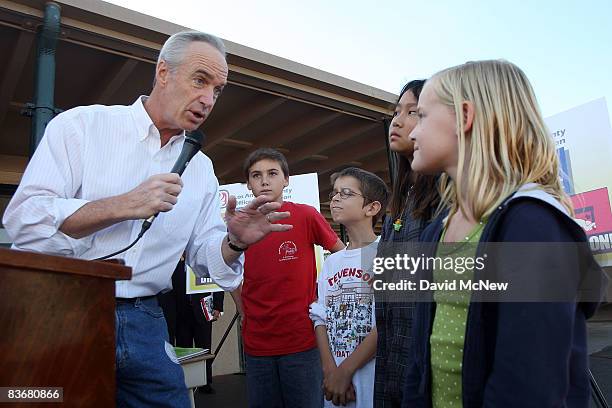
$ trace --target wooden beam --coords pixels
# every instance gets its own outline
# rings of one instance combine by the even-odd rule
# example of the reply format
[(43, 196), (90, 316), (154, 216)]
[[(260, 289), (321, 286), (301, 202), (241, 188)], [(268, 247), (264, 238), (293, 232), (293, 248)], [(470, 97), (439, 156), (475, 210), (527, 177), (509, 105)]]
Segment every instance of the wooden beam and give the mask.
[[(280, 78), (277, 76), (251, 70), (251, 69), (230, 64), (229, 65), (230, 72), (238, 73), (253, 78), (257, 78), (265, 82), (274, 83), (287, 87), (290, 89), (302, 91), (309, 94), (319, 96), (333, 100), (339, 101), (348, 105), (365, 109), (370, 111), (377, 112), (377, 117), (392, 116), (393, 110), (394, 102), (387, 102), (387, 106), (381, 107), (377, 105), (362, 101), (339, 94), (335, 92), (330, 92), (322, 89), (322, 87), (314, 88), (308, 85)], [(352, 114), (350, 111), (344, 114)], [(378, 99), (380, 97), (373, 96)]]
[(282, 104), (286, 102), (286, 99), (277, 97), (258, 97), (250, 99), (245, 103), (232, 111), (242, 113), (227, 119), (223, 118), (219, 118), (216, 122), (216, 126), (209, 128), (204, 127), (204, 132), (208, 135), (205, 143), (205, 150), (208, 150), (221, 143), (223, 139), (231, 137), (238, 132), (251, 124), (263, 116), (271, 112)]
[(0, 184), (18, 185), (24, 172), (28, 162), (28, 157), (24, 156), (0, 155)]
[[(388, 178), (388, 161), (386, 151), (375, 154), (359, 159), (362, 161), (355, 161), (344, 163), (341, 167), (357, 167), (362, 169), (376, 174), (382, 171)], [(323, 174), (320, 176), (329, 179), (329, 175)]]
[(225, 138), (218, 144), (231, 147), (237, 147), (241, 149), (248, 149), (252, 148), (253, 144), (254, 143), (229, 138)]
[(373, 154), (386, 149), (385, 143), (382, 138), (377, 138), (372, 137), (368, 138), (363, 138), (348, 145), (344, 145), (337, 149), (337, 152), (330, 156), (328, 160), (315, 163), (302, 161), (302, 164), (293, 170), (293, 174), (298, 174), (315, 171), (320, 175), (328, 173), (340, 167), (345, 167), (347, 163), (367, 157)]
[(35, 38), (35, 34), (27, 31), (20, 31), (18, 38), (12, 50), (11, 54), (5, 61), (7, 65), (0, 87), (0, 125), (3, 123), (18, 85), (26, 63), (29, 56), (32, 51)]
[(340, 113), (327, 111), (320, 113), (316, 110), (311, 110), (305, 115), (296, 120), (293, 120), (268, 134), (261, 137), (258, 141), (258, 145), (263, 147), (272, 146), (286, 146), (295, 140), (327, 124), (340, 117)]
[(140, 62), (138, 60), (126, 58), (113, 64), (104, 77), (96, 83), (99, 85), (89, 92), (82, 100), (94, 102), (96, 104), (101, 104), (105, 105), (113, 103), (113, 98), (117, 91), (123, 87)]
[(308, 144), (297, 150), (292, 151), (287, 155), (287, 159), (290, 164), (297, 163), (307, 158), (327, 150), (337, 145), (342, 150), (345, 146), (346, 142), (353, 138), (357, 138), (361, 135), (379, 126), (379, 123), (364, 123), (364, 121), (357, 121), (341, 129), (339, 132), (322, 135), (318, 135), (313, 142)]
[(374, 173), (383, 172), (388, 175), (388, 170), (389, 168), (388, 163), (388, 159), (386, 155), (386, 150), (383, 155), (378, 155), (374, 158), (370, 159), (362, 166), (359, 166), (363, 169)]
[[(286, 154), (290, 151), (279, 146), (285, 146), (294, 140), (302, 136), (315, 130), (339, 117), (340, 113), (330, 112), (319, 113), (320, 109), (308, 111), (306, 114), (295, 120), (293, 120), (267, 134), (260, 137), (255, 141), (256, 145), (253, 146), (253, 150), (258, 147), (273, 147)], [(220, 166), (218, 167), (217, 174), (222, 177), (230, 174), (235, 175), (237, 167), (241, 168), (243, 162), (251, 151), (238, 153), (232, 152), (218, 159)]]

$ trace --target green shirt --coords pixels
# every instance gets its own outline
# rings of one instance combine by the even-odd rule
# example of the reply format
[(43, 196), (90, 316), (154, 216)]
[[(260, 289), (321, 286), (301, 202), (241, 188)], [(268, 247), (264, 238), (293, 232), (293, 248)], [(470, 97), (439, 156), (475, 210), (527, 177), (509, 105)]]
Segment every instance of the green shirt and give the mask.
[[(432, 385), (432, 402), (434, 408), (451, 407), (462, 407), (462, 361), (467, 315), (471, 294), (469, 290), (460, 290), (459, 280), (467, 281), (473, 279), (473, 269), (467, 269), (461, 274), (451, 269), (442, 269), (437, 262), (433, 272), (433, 278), (436, 283), (445, 282), (456, 282), (456, 290), (436, 290), (434, 297), (436, 304), (436, 309), (430, 341), (431, 355)], [(463, 242), (453, 243), (443, 243), (446, 232), (445, 227), (435, 257), (448, 261), (463, 257), (475, 258), (476, 254), (476, 248), (484, 227), (484, 222), (477, 224)]]

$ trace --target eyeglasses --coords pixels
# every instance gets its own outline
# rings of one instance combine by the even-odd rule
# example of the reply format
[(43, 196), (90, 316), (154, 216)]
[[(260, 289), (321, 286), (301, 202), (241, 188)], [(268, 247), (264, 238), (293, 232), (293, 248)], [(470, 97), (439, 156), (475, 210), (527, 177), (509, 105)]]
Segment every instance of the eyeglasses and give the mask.
[(343, 188), (338, 191), (332, 190), (329, 194), (329, 199), (332, 200), (338, 194), (339, 194), (341, 199), (344, 200), (354, 196), (360, 196), (365, 198), (365, 196), (361, 194), (355, 192), (348, 188)]

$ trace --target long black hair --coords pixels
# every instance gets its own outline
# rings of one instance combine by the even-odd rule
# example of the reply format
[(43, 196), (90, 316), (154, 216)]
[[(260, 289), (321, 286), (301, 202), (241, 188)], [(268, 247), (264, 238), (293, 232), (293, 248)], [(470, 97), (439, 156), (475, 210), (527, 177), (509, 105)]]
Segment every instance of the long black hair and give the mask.
[[(413, 218), (418, 219), (430, 219), (439, 203), (438, 176), (428, 176), (415, 173), (415, 179), (412, 183), (413, 173), (410, 162), (407, 158), (396, 152), (391, 152), (394, 157), (394, 173), (392, 191), (389, 210), (393, 221), (401, 217), (403, 212), (409, 209)], [(411, 92), (418, 102), (425, 80), (414, 80), (409, 82), (402, 88), (398, 100), (407, 92)]]

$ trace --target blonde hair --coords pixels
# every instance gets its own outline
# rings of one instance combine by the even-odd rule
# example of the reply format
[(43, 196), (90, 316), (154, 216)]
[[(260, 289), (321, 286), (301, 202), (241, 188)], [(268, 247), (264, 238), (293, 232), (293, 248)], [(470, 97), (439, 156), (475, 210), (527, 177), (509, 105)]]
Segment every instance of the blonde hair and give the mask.
[[(541, 114), (532, 88), (525, 74), (514, 64), (501, 60), (470, 62), (444, 70), (436, 74), (429, 80), (436, 94), (443, 103), (454, 109), (458, 134), (458, 163), (456, 180), (452, 180), (446, 174), (442, 176), (440, 186), (443, 206), (448, 206), (451, 215), (460, 210), (478, 220), (488, 217), (503, 200), (527, 183), (538, 183), (539, 187), (560, 201), (573, 216), (573, 210), (570, 199), (563, 190), (560, 178), (559, 163), (553, 140), (548, 131)], [(474, 117), (471, 131), (466, 134), (462, 104), (465, 100), (474, 104)]]

